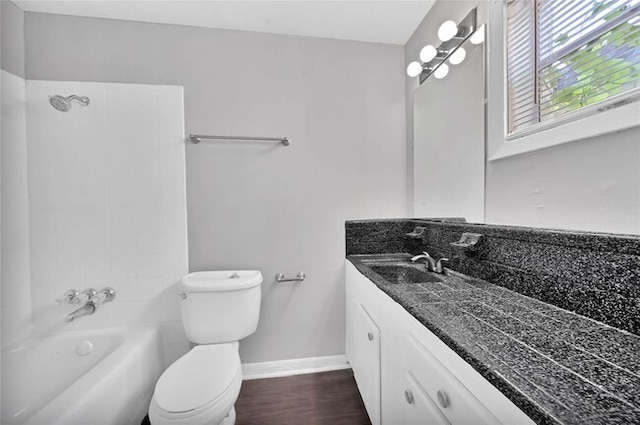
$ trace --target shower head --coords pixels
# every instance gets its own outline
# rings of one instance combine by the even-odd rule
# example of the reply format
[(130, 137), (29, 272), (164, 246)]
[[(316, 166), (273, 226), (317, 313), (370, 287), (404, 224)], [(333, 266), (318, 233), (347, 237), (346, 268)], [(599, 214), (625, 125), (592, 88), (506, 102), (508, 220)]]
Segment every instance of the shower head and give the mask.
[(60, 95), (55, 95), (53, 96), (49, 96), (49, 102), (56, 110), (64, 112), (68, 112), (71, 108), (71, 101), (76, 100), (80, 102), (83, 106), (87, 106), (90, 101), (88, 97), (84, 96), (71, 95), (67, 97), (64, 97)]

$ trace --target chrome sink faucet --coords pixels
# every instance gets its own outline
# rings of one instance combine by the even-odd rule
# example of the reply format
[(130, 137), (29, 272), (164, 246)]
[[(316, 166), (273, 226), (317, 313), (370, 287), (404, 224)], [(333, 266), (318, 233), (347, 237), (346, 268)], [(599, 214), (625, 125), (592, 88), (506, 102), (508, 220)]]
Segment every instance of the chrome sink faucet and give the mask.
[(440, 274), (445, 274), (445, 270), (442, 263), (450, 260), (447, 258), (442, 258), (436, 261), (425, 251), (423, 253), (415, 256), (411, 258), (411, 262), (416, 262), (421, 259), (425, 259), (425, 265), (428, 271), (434, 272)]
[(415, 256), (411, 258), (411, 262), (416, 262), (421, 259), (425, 259), (425, 264), (426, 268), (430, 271), (435, 271), (436, 263), (436, 262), (425, 250), (423, 253)]

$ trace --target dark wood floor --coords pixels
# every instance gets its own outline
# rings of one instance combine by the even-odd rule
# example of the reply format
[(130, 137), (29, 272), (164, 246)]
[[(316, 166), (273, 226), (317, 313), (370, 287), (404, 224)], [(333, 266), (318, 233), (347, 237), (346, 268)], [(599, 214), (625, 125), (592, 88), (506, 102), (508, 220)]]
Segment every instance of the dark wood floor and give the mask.
[(236, 425), (371, 425), (355, 383), (351, 369), (343, 370), (286, 377), (244, 381), (239, 398), (235, 405), (237, 416)]

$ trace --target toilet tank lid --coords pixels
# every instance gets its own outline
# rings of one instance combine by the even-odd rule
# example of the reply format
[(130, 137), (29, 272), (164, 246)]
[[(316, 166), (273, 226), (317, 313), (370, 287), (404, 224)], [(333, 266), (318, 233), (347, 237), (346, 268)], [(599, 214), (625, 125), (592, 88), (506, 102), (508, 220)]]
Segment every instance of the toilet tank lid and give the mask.
[(182, 278), (182, 284), (185, 292), (206, 292), (233, 291), (251, 288), (260, 285), (263, 280), (261, 272), (256, 270), (226, 270), (224, 271), (203, 271), (190, 273)]

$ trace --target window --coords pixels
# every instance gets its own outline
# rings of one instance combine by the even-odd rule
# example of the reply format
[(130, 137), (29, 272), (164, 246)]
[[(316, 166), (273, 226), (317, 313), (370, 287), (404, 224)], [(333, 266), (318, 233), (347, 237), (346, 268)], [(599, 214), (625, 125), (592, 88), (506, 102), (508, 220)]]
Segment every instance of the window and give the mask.
[(562, 124), (590, 114), (595, 114), (640, 99), (640, 0), (509, 0), (506, 7), (507, 59), (507, 138), (513, 139)]

